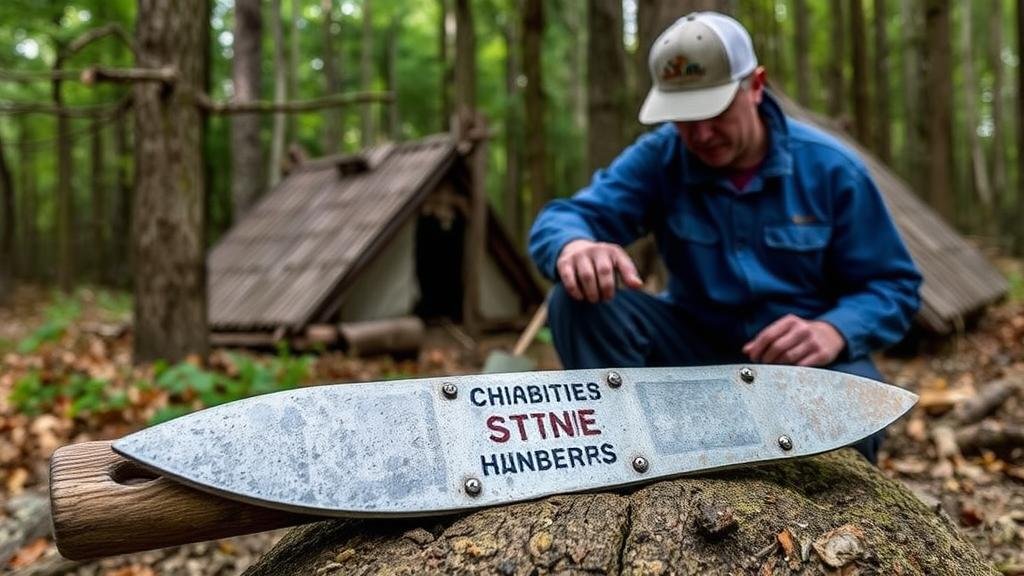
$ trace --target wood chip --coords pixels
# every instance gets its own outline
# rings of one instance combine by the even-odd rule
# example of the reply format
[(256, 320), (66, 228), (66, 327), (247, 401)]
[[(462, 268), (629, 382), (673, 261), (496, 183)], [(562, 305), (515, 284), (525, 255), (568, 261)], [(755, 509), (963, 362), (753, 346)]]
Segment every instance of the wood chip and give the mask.
[(818, 555), (825, 564), (833, 568), (840, 568), (862, 557), (865, 551), (863, 541), (865, 537), (862, 529), (852, 524), (846, 524), (824, 534), (815, 541), (813, 546)]

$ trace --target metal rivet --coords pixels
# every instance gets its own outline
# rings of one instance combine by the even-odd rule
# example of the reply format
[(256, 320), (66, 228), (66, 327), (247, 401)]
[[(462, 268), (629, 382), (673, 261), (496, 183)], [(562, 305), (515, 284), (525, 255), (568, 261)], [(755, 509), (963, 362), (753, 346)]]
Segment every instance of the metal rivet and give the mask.
[(739, 375), (742, 380), (747, 383), (752, 383), (755, 379), (756, 374), (752, 368), (745, 367), (740, 370)]
[(622, 378), (620, 374), (616, 372), (612, 371), (606, 375), (606, 380), (608, 385), (613, 388), (619, 388), (622, 384)]
[(790, 451), (793, 447), (793, 443), (791, 438), (787, 435), (783, 435), (779, 437), (778, 442), (779, 446), (785, 451)]
[(643, 473), (647, 471), (649, 467), (649, 463), (645, 457), (639, 456), (633, 459), (632, 464), (633, 468), (639, 473)]
[(457, 386), (451, 383), (445, 383), (442, 387), (442, 392), (445, 397), (449, 399), (453, 399), (457, 397), (458, 391)]
[(482, 490), (482, 484), (478, 479), (474, 478), (470, 478), (465, 481), (464, 485), (464, 489), (466, 493), (470, 496), (476, 496), (480, 494)]

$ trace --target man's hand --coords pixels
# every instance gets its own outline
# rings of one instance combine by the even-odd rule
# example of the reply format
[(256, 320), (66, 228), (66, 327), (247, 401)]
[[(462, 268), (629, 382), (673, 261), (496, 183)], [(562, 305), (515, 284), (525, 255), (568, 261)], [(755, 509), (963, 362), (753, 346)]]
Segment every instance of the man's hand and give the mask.
[(579, 300), (585, 299), (592, 303), (613, 299), (616, 286), (616, 271), (626, 286), (633, 289), (638, 289), (644, 286), (634, 264), (624, 249), (620, 246), (613, 244), (596, 242), (584, 239), (578, 239), (570, 242), (564, 246), (558, 258), (556, 265), (559, 276), (568, 294), (573, 298)]
[(811, 321), (789, 314), (774, 322), (765, 328), (752, 340), (743, 346), (742, 350), (752, 361), (760, 363), (776, 363), (803, 366), (824, 366), (833, 362), (845, 347), (845, 341), (842, 335), (829, 323), (822, 321)]

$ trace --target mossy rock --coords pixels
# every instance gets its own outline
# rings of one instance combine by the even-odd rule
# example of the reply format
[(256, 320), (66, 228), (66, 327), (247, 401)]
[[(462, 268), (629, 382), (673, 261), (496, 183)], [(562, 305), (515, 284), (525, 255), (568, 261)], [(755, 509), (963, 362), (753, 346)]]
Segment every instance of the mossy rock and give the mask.
[(843, 450), (814, 458), (664, 481), (613, 493), (562, 495), (540, 501), (492, 508), (461, 516), (399, 520), (335, 520), (295, 528), (247, 572), (245, 576), (277, 576), (289, 574), (490, 574), (517, 575), (564, 574), (742, 574), (775, 575), (801, 574), (874, 575), (997, 575), (943, 513), (928, 507), (898, 482), (886, 478), (852, 450)]

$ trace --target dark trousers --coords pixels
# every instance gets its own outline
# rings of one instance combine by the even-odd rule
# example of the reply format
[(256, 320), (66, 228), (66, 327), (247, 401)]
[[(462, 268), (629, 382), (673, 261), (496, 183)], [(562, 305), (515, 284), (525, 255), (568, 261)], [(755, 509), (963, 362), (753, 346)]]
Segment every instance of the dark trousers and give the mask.
[[(619, 367), (692, 366), (750, 362), (740, 351), (742, 344), (726, 342), (715, 334), (713, 330), (698, 326), (682, 308), (644, 292), (625, 290), (618, 291), (612, 301), (596, 304), (572, 299), (560, 284), (556, 284), (549, 298), (549, 323), (555, 346), (564, 367), (568, 369)], [(882, 376), (868, 357), (836, 362), (825, 368), (882, 381)], [(883, 429), (853, 446), (872, 463), (877, 464), (877, 454), (885, 435)]]

